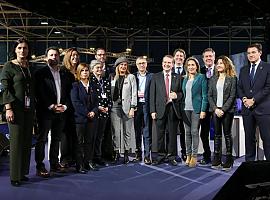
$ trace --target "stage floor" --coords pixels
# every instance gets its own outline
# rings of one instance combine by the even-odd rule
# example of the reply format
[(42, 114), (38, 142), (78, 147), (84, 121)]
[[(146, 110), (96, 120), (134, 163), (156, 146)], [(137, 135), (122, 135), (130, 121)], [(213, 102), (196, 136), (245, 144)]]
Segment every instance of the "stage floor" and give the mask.
[[(2, 200), (17, 200), (32, 199), (45, 200), (49, 199), (54, 200), (62, 199), (67, 200), (72, 200), (76, 199), (85, 200), (125, 199), (133, 200), (137, 199), (170, 200), (207, 200), (212, 199), (234, 172), (244, 159), (240, 158), (235, 160), (234, 167), (231, 171), (225, 172), (212, 169), (208, 166), (199, 166), (195, 168), (190, 168), (181, 163), (174, 167), (167, 164), (163, 164), (159, 166), (149, 166), (142, 163), (131, 163), (127, 165), (112, 165), (102, 168), (98, 171), (92, 171), (87, 174), (79, 174), (75, 173), (75, 169), (71, 170), (67, 173), (56, 174), (48, 180), (35, 176), (34, 149), (32, 149), (31, 169), (29, 175), (30, 181), (21, 185), (21, 187), (14, 187), (10, 185), (8, 156), (4, 157), (0, 157), (0, 192)], [(48, 161), (45, 162), (48, 170)]]

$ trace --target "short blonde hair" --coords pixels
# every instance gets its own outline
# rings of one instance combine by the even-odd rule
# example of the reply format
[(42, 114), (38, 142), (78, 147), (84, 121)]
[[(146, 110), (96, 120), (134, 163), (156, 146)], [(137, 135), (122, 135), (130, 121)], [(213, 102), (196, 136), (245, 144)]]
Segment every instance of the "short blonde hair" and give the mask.
[(84, 63), (80, 63), (77, 68), (76, 72), (76, 76), (77, 80), (81, 80), (80, 76), (81, 72), (84, 68), (88, 68), (90, 74), (90, 69), (88, 64)]

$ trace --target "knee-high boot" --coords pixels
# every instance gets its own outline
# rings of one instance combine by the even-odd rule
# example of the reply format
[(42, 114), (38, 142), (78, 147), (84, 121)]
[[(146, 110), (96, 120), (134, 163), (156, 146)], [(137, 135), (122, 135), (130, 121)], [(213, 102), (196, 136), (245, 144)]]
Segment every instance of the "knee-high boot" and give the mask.
[(212, 162), (212, 168), (220, 168), (222, 163), (221, 164), (222, 148), (222, 136), (220, 135), (215, 135), (214, 138), (214, 158)]
[(224, 163), (222, 164), (223, 170), (227, 171), (231, 169), (233, 166), (233, 162), (234, 162), (232, 154), (232, 139), (231, 135), (227, 135), (226, 137), (225, 135), (226, 150), (227, 148), (226, 155), (226, 159)]

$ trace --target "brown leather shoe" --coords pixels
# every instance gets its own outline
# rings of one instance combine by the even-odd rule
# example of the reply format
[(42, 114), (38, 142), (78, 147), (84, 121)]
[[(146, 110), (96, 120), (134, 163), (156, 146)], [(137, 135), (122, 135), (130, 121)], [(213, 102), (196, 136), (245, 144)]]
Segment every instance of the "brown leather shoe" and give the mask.
[(46, 178), (50, 177), (50, 175), (48, 171), (47, 171), (45, 167), (44, 168), (38, 169), (37, 168), (36, 175), (41, 177)]

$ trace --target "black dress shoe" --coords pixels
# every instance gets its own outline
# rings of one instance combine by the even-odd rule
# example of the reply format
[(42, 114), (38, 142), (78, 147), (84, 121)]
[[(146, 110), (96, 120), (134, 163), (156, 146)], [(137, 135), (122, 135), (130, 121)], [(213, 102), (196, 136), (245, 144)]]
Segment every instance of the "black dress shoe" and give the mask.
[(94, 164), (90, 162), (88, 165), (88, 168), (85, 168), (90, 171), (90, 170), (93, 171), (98, 171), (99, 170)]
[(77, 167), (76, 169), (77, 173), (84, 174), (88, 173), (87, 172), (87, 170), (86, 170), (81, 166), (82, 167)]
[(24, 182), (29, 181), (29, 178), (27, 176), (23, 176), (21, 179), (21, 181), (26, 181)]
[(48, 171), (47, 171), (45, 167), (44, 168), (38, 169), (37, 168), (36, 175), (41, 177), (46, 178), (50, 177), (50, 175)]
[(186, 154), (182, 154), (181, 157), (184, 162), (186, 161), (187, 157), (187, 155)]
[(52, 164), (50, 168), (51, 173), (52, 172), (61, 173), (65, 173), (66, 172), (66, 168), (64, 168), (64, 167), (59, 164), (61, 163), (55, 163), (57, 164)]
[(150, 165), (151, 163), (151, 159), (149, 157), (145, 157), (144, 159), (144, 163), (147, 165)]
[(108, 166), (108, 164), (104, 161), (102, 159), (98, 159), (94, 162), (98, 165), (103, 166)]
[(152, 163), (153, 166), (156, 166), (161, 164), (162, 162), (158, 160), (154, 160)]
[(18, 187), (22, 184), (18, 181), (15, 181), (11, 180), (11, 185), (15, 187)]
[(176, 160), (174, 159), (172, 160), (170, 160), (169, 163), (173, 166), (177, 166), (178, 164)]

